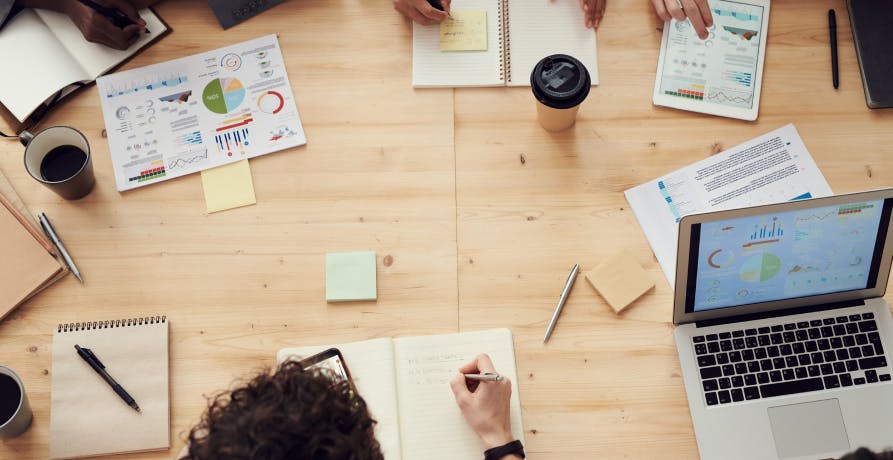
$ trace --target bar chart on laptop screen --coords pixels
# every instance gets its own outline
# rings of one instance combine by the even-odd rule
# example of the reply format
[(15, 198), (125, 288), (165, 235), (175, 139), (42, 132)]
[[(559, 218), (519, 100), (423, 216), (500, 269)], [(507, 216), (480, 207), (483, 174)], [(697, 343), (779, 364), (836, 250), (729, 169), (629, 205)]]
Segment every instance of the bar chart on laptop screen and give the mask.
[(705, 223), (701, 228), (694, 311), (866, 288), (883, 205), (882, 200), (831, 206)]

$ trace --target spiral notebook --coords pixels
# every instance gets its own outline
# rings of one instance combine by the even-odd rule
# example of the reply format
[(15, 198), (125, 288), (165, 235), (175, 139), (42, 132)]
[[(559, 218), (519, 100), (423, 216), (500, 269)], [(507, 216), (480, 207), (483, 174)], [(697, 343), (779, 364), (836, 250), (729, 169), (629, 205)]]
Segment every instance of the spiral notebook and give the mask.
[(413, 67), (412, 82), (414, 87), (511, 86), (529, 86), (531, 72), (540, 59), (551, 54), (568, 54), (583, 62), (590, 74), (593, 86), (598, 84), (598, 70), (596, 37), (595, 30), (585, 28), (583, 14), (578, 0), (452, 0), (451, 11), (486, 11), (486, 46), (484, 50), (457, 51), (441, 51), (441, 34), (439, 25), (426, 26), (413, 23)]
[[(121, 320), (60, 324), (55, 332), (53, 340), (50, 430), (50, 459), (61, 459), (168, 449), (170, 445), (168, 323), (164, 315)], [(142, 411), (137, 412), (126, 404), (99, 375), (75, 351), (74, 344), (91, 349), (105, 366), (107, 372), (134, 398)]]

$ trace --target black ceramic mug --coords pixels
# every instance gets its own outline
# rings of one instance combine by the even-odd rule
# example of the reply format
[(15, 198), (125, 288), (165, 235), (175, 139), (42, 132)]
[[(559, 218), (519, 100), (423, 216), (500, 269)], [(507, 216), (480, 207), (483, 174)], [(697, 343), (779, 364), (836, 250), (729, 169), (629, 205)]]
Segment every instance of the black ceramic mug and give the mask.
[(25, 147), (24, 160), (25, 168), (32, 177), (65, 199), (74, 200), (84, 197), (91, 191), (95, 184), (90, 148), (86, 137), (76, 129), (66, 126), (55, 126), (46, 129), (35, 135), (25, 130), (19, 134), (19, 139)]

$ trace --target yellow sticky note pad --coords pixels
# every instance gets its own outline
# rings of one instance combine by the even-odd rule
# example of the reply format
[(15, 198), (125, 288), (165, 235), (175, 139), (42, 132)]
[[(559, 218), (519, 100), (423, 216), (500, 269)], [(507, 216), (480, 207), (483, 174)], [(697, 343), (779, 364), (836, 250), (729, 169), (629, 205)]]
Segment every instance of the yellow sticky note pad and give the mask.
[(617, 314), (646, 292), (654, 287), (655, 283), (645, 270), (638, 263), (633, 256), (626, 251), (620, 251), (606, 259), (586, 275), (586, 279), (608, 303)]
[(256, 199), (248, 159), (201, 171), (203, 188), (208, 213), (212, 213), (239, 207), (256, 204)]
[(440, 24), (440, 51), (486, 51), (488, 46), (487, 39), (487, 10), (452, 10), (449, 17)]

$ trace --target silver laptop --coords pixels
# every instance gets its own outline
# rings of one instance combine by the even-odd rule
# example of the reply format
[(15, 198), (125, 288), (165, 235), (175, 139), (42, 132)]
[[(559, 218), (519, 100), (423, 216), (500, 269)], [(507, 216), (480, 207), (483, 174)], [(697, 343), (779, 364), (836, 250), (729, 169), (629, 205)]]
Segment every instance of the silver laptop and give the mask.
[(893, 343), (893, 322), (888, 304), (883, 300), (893, 259), (893, 232), (891, 228), (893, 189), (868, 192), (687, 216), (681, 219), (674, 304), (675, 337), (700, 454), (702, 459), (832, 459), (860, 447), (880, 450), (893, 447), (893, 385), (889, 358)]

